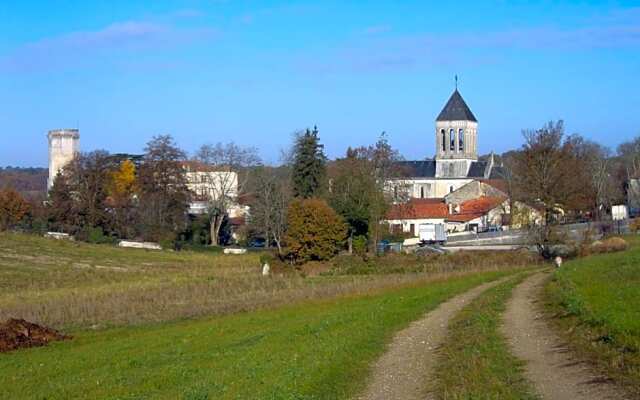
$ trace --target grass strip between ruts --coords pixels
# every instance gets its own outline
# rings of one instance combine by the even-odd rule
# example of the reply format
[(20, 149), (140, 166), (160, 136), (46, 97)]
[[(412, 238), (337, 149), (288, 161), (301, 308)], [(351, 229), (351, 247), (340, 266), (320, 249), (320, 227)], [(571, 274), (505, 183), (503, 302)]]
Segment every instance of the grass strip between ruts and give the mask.
[(453, 319), (449, 326), (449, 332), (447, 340), (439, 352), (439, 361), (433, 386), (429, 389), (439, 399), (474, 399), (529, 400), (538, 399), (533, 389), (523, 376), (523, 363), (511, 354), (505, 339), (499, 331), (502, 315), (506, 308), (506, 301), (510, 298), (513, 288), (529, 275), (521, 274), (514, 278), (486, 291), (467, 306)]

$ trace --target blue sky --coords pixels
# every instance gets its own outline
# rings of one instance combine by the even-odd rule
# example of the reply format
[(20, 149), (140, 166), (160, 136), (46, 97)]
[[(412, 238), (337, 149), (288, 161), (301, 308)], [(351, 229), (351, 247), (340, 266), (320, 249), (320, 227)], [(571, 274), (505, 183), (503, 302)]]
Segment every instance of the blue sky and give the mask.
[(239, 144), (256, 146), (265, 162), (277, 163), (280, 151), (288, 146), (294, 131), (317, 124), (329, 157), (341, 156), (347, 147), (372, 143), (383, 130), (408, 160), (434, 156), (434, 120), (453, 90), (455, 73), (460, 77), (460, 90), (478, 119), (480, 153), (501, 152), (521, 146), (521, 129), (538, 127), (550, 119), (564, 118), (569, 133), (578, 133), (613, 148), (640, 133), (640, 2), (552, 1), (328, 1), (310, 2), (209, 0), (161, 1), (112, 0), (108, 1), (1, 1), (0, 10), (0, 165), (47, 166), (46, 131), (62, 127), (81, 127), (81, 150), (105, 149), (111, 152), (140, 153), (152, 135), (170, 132), (184, 149), (192, 153), (200, 144), (233, 141)]

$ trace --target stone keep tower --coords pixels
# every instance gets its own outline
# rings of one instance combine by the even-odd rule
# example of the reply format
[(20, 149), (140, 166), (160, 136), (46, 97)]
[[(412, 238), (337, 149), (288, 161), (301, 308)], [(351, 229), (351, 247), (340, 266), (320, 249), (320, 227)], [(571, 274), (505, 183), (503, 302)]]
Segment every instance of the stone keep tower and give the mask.
[(79, 139), (80, 137), (78, 129), (62, 129), (58, 130), (52, 130), (48, 132), (49, 166), (49, 176), (47, 184), (47, 189), (50, 190), (53, 184), (55, 178), (58, 172), (63, 169), (66, 164), (70, 162), (79, 151)]
[(477, 160), (477, 120), (456, 88), (436, 120), (436, 178), (459, 178), (466, 177), (471, 163)]

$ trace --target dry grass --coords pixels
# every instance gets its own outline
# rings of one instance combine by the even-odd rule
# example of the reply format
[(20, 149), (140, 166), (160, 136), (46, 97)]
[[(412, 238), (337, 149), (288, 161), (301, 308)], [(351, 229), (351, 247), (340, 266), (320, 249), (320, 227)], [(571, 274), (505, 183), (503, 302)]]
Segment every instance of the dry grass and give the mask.
[(426, 255), (406, 254), (389, 254), (383, 257), (364, 260), (356, 256), (338, 256), (331, 263), (333, 268), (327, 273), (334, 275), (351, 275), (413, 273), (444, 273), (491, 270), (497, 267), (520, 267), (529, 266), (540, 262), (538, 255), (525, 250), (507, 251), (492, 251), (463, 251), (439, 255), (435, 254)]
[(367, 293), (481, 271), (509, 270), (524, 264), (521, 256), (492, 255), (474, 256), (465, 253), (441, 257), (389, 256), (367, 263), (375, 270), (366, 274), (342, 272), (338, 274), (309, 277), (295, 273), (262, 277), (257, 255), (227, 256), (219, 254), (156, 252), (77, 243), (61, 242), (30, 236), (2, 234), (0, 240), (0, 274), (2, 290), (0, 294), (0, 319), (15, 317), (58, 328), (70, 329), (92, 327), (96, 328), (166, 321), (210, 315), (219, 315), (277, 306), (299, 301)]
[(625, 240), (619, 237), (613, 237), (600, 241), (595, 242), (589, 247), (589, 251), (593, 254), (605, 253), (609, 253), (623, 251), (628, 249), (629, 245)]

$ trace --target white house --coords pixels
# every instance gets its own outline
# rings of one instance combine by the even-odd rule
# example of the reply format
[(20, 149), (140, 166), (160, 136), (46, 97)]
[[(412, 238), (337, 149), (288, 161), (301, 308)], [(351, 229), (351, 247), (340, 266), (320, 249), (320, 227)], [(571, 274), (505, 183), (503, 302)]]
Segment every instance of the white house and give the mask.
[(457, 204), (447, 203), (442, 199), (412, 199), (405, 203), (394, 204), (386, 216), (386, 222), (390, 225), (390, 229), (394, 231), (408, 233), (414, 236), (418, 237), (418, 229), (421, 224), (445, 224), (447, 232), (478, 231), (483, 231), (492, 226), (501, 226), (506, 220), (505, 215), (509, 214), (509, 205), (506, 197), (480, 197)]

